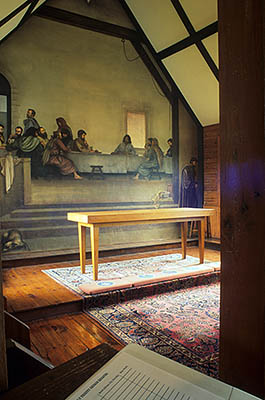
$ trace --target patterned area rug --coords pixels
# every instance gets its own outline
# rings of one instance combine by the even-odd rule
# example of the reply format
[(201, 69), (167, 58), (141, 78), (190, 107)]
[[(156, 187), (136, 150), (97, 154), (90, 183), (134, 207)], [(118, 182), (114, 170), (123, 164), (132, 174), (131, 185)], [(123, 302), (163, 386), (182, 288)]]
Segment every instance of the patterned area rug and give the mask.
[(86, 309), (87, 314), (96, 320), (120, 340), (126, 344), (131, 343), (137, 343), (185, 365), (213, 377), (218, 377), (219, 318), (220, 288), (218, 283), (209, 284), (152, 296), (148, 296), (141, 299), (137, 299), (110, 306)]
[[(116, 279), (128, 276), (140, 274), (144, 274), (146, 275), (155, 272), (169, 271), (174, 269), (186, 267), (187, 269), (198, 266), (199, 262), (198, 258), (189, 256), (183, 261), (181, 254), (169, 254), (165, 255), (138, 259), (127, 260), (116, 262), (105, 263), (99, 264), (99, 280), (105, 280)], [(64, 286), (85, 298), (90, 298), (90, 296), (83, 292), (79, 287), (80, 285), (93, 282), (92, 265), (86, 265), (86, 274), (82, 274), (80, 267), (74, 267), (50, 269), (41, 271), (43, 272)], [(211, 267), (217, 271), (220, 267), (220, 262), (211, 262), (205, 261), (204, 265)]]

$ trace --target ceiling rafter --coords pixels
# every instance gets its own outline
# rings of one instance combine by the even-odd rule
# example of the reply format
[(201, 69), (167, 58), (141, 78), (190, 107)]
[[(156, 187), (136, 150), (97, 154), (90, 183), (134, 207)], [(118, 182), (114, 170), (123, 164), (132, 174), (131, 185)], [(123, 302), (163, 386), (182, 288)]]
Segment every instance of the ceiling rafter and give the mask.
[(125, 0), (119, 0), (120, 3), (134, 27), (136, 28), (140, 36), (142, 41), (146, 46), (159, 68), (162, 72), (167, 81), (170, 85), (172, 89), (172, 93), (173, 93), (179, 98), (194, 122), (198, 128), (203, 128), (200, 122), (187, 101), (183, 95), (170, 74), (167, 70), (162, 62), (158, 56), (152, 45), (146, 36), (138, 22), (130, 9), (127, 4)]
[(26, 12), (23, 17), (15, 28), (8, 33), (1, 41), (0, 39), (0, 45), (4, 42), (21, 27), (28, 19), (31, 15), (33, 10), (37, 4), (39, 0), (29, 0), (31, 1), (27, 1), (20, 6), (22, 7), (20, 10), (20, 7), (15, 10), (14, 11), (15, 14), (12, 16), (15, 17), (16, 16), (18, 12), (22, 11), (24, 8), (28, 6), (28, 10)]
[[(192, 44), (195, 44), (211, 70), (217, 80), (219, 81), (219, 71), (214, 61), (204, 45), (201, 41), (212, 34), (218, 32), (218, 22), (213, 22), (215, 23), (209, 25), (205, 28), (197, 32), (195, 30), (188, 17), (179, 0), (171, 0), (172, 3), (182, 22), (186, 28), (190, 36), (187, 40), (189, 39), (191, 40), (190, 44), (187, 43), (187, 47)], [(160, 57), (164, 58), (177, 52), (185, 48), (185, 46), (179, 50), (177, 49), (180, 42), (173, 45), (168, 48), (164, 50), (164, 53), (160, 52)], [(210, 33), (212, 28), (213, 29), (212, 33), (208, 34), (208, 36), (202, 36), (201, 39), (196, 35), (200, 33), (203, 34), (204, 29), (207, 34), (208, 29)], [(166, 50), (170, 50), (167, 56), (165, 56), (166, 52)], [(162, 57), (161, 54), (162, 53)]]
[(88, 30), (90, 30), (116, 37), (129, 40), (139, 41), (140, 38), (137, 32), (131, 29), (120, 26), (102, 21), (78, 14), (68, 11), (49, 6), (43, 5), (37, 10), (33, 14), (33, 15), (58, 22)]
[[(34, 15), (70, 25), (125, 39), (130, 41), (153, 77), (168, 100), (172, 105), (172, 100), (175, 95), (179, 98), (197, 126), (201, 128), (201, 124), (197, 117), (179, 89), (176, 83), (162, 61), (161, 52), (157, 53), (141, 28), (138, 22), (131, 11), (125, 0), (118, 0), (135, 28), (135, 30), (116, 25), (53, 7), (47, 6), (43, 4), (33, 12), (40, 0), (27, 0), (19, 7), (8, 16), (3, 19), (0, 23), (4, 24), (14, 17), (26, 7), (28, 8), (21, 20), (16, 27), (0, 41), (0, 45), (21, 26), (27, 21), (30, 16)], [(203, 30), (196, 32), (187, 17), (185, 24), (192, 30), (197, 34), (202, 35), (200, 39), (196, 39), (199, 43), (202, 37), (207, 37), (208, 33)], [(171, 0), (173, 4), (180, 4), (178, 0)], [(213, 29), (210, 25), (207, 29)], [(215, 28), (217, 32), (217, 25)]]
[(160, 59), (163, 59), (180, 51), (194, 44), (199, 44), (200, 41), (212, 35), (217, 32), (217, 22), (215, 22), (203, 28), (202, 29), (191, 36), (189, 36), (182, 40), (158, 52), (157, 54)]
[(32, 12), (39, 1), (40, 0), (33, 0), (31, 4), (23, 17), (20, 22), (18, 26), (19, 27), (23, 25), (31, 15)]
[(63, 10), (48, 6), (42, 6), (33, 14), (36, 16), (52, 20), (58, 22), (101, 33), (125, 39), (130, 41), (137, 52), (166, 97), (171, 102), (172, 97), (169, 88), (163, 80), (152, 62), (152, 61), (141, 44), (141, 38), (137, 31), (101, 21), (88, 17)]
[(7, 23), (10, 20), (14, 17), (20, 12), (34, 1), (35, 0), (27, 0), (21, 5), (4, 18), (0, 21), (0, 27)]

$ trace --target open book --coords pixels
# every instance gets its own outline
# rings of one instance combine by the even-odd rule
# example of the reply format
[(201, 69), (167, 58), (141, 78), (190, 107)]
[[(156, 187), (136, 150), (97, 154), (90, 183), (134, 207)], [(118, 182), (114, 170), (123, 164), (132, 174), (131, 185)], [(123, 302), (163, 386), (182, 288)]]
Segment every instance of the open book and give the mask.
[(66, 400), (84, 400), (91, 399), (95, 400), (99, 399), (110, 400), (223, 400), (253, 400), (258, 398), (233, 387), (173, 361), (135, 344), (129, 344), (100, 369), (73, 393)]

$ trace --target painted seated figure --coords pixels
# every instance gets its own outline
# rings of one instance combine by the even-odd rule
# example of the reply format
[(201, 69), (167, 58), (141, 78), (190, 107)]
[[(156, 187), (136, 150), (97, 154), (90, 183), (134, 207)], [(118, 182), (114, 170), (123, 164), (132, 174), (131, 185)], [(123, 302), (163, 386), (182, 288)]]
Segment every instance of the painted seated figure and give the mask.
[(10, 134), (10, 135), (7, 140), (7, 144), (10, 145), (14, 143), (14, 142), (18, 140), (17, 139), (23, 135), (23, 128), (21, 126), (17, 126), (15, 129), (15, 132)]
[(54, 133), (60, 133), (61, 135), (61, 140), (66, 147), (71, 148), (73, 141), (73, 137), (72, 130), (63, 117), (60, 117), (56, 118), (56, 121), (58, 128)]
[(44, 148), (45, 148), (49, 140), (48, 137), (47, 133), (44, 127), (39, 127), (37, 131), (37, 136)]
[(92, 151), (85, 138), (86, 134), (86, 132), (85, 131), (81, 129), (82, 130), (78, 130), (77, 134), (78, 136), (73, 142), (72, 146), (72, 150), (76, 152), (92, 152)]
[(4, 125), (2, 124), (0, 124), (0, 146), (3, 146), (5, 144), (4, 129)]
[(112, 154), (116, 154), (133, 155), (137, 155), (135, 150), (132, 144), (131, 138), (127, 133), (123, 138), (123, 140), (117, 147)]
[(162, 151), (159, 146), (158, 141), (156, 138), (148, 138), (145, 148), (146, 148), (144, 155), (144, 156), (146, 160), (141, 163), (137, 169), (137, 171), (136, 175), (133, 179), (146, 179), (144, 180), (150, 179), (152, 174), (154, 170), (159, 170), (162, 166), (163, 159), (163, 155)]
[(167, 142), (169, 146), (169, 147), (165, 155), (167, 157), (172, 157), (172, 154), (173, 142), (172, 138), (169, 138)]
[(26, 120), (25, 118), (23, 122), (24, 126), (24, 133), (26, 133), (28, 129), (33, 128), (31, 127), (38, 129), (40, 126), (38, 122), (35, 117), (36, 117), (36, 111), (33, 109), (29, 108), (27, 111), (26, 116)]
[[(31, 127), (23, 134), (19, 134), (10, 140), (6, 147), (7, 151), (17, 150), (16, 155), (20, 158), (31, 158), (31, 176), (36, 178), (38, 177), (45, 176), (45, 171), (42, 164), (42, 156), (44, 148), (39, 139), (37, 135), (37, 128)], [(17, 128), (20, 128), (21, 131), (23, 129), (17, 126), (16, 131), (17, 133)]]
[(49, 165), (57, 167), (59, 170), (61, 175), (68, 175), (73, 174), (74, 179), (82, 179), (82, 177), (77, 173), (76, 168), (72, 161), (64, 156), (70, 151), (64, 144), (62, 140), (62, 136), (60, 132), (54, 132), (52, 137), (49, 141), (46, 147), (42, 157), (43, 165)]

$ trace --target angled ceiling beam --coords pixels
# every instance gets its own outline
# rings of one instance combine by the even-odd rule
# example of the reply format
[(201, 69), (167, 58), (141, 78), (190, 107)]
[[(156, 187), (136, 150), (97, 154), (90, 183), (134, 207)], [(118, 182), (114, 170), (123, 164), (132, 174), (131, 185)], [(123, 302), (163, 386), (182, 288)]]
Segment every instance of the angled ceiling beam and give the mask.
[(198, 45), (200, 41), (210, 36), (218, 31), (217, 21), (200, 30), (180, 41), (157, 53), (159, 58), (163, 59), (180, 51), (194, 44)]
[(141, 40), (140, 36), (137, 31), (101, 21), (95, 19), (70, 12), (52, 7), (48, 6), (41, 6), (34, 14), (36, 16), (52, 20), (57, 22), (66, 24), (88, 30), (90, 30), (124, 39), (129, 40), (141, 58), (143, 62), (159, 86), (166, 98), (171, 102), (171, 94), (169, 89), (154, 66), (150, 58), (145, 51), (140, 42)]
[(31, 4), (33, 0), (28, 0), (26, 1), (12, 12), (7, 16), (0, 21), (0, 27), (7, 23), (10, 20), (14, 17), (21, 11), (25, 8), (30, 4)]
[(30, 17), (32, 12), (37, 4), (39, 0), (34, 0), (30, 3), (32, 4), (28, 7), (28, 9), (23, 17), (20, 22), (18, 26), (19, 27), (23, 25), (28, 19)]
[(131, 29), (109, 23), (102, 21), (97, 20), (89, 17), (77, 14), (64, 10), (44, 5), (42, 6), (34, 12), (34, 15), (57, 22), (77, 27), (88, 30), (90, 30), (111, 36), (129, 40), (139, 41), (139, 36), (137, 32)]
[(37, 4), (39, 0), (29, 0), (31, 1), (27, 1), (20, 6), (22, 7), (17, 8), (12, 14), (14, 13), (13, 17), (19, 12), (23, 10), (24, 8), (28, 6), (28, 8), (26, 12), (23, 17), (14, 29), (9, 32), (0, 42), (0, 46), (1, 45), (23, 25), (28, 19), (31, 15), (32, 11), (35, 7)]
[(163, 75), (170, 86), (174, 95), (178, 97), (181, 101), (197, 127), (202, 128), (202, 126), (200, 122), (188, 103), (171, 76), (158, 56), (152, 45), (146, 36), (127, 4), (125, 0), (119, 0), (120, 3), (134, 27), (136, 28), (140, 36), (141, 40), (146, 46), (152, 57), (156, 62)]
[[(171, 0), (172, 3), (180, 18), (182, 22), (186, 28), (190, 36), (191, 40), (195, 39), (188, 45), (195, 44), (211, 70), (218, 81), (219, 79), (219, 72), (217, 66), (204, 45), (201, 41), (207, 37), (217, 32), (218, 32), (218, 23), (216, 22), (201, 30), (197, 32), (195, 30), (183, 8), (179, 0)], [(173, 54), (179, 50), (174, 51), (172, 48), (175, 45), (170, 46), (172, 53), (168, 54), (169, 55)], [(197, 35), (200, 31), (202, 35), (201, 40), (196, 35)], [(205, 29), (205, 33), (209, 32), (208, 36), (203, 36), (204, 29)], [(168, 56), (162, 55), (162, 59)], [(176, 46), (179, 44), (177, 42)]]

